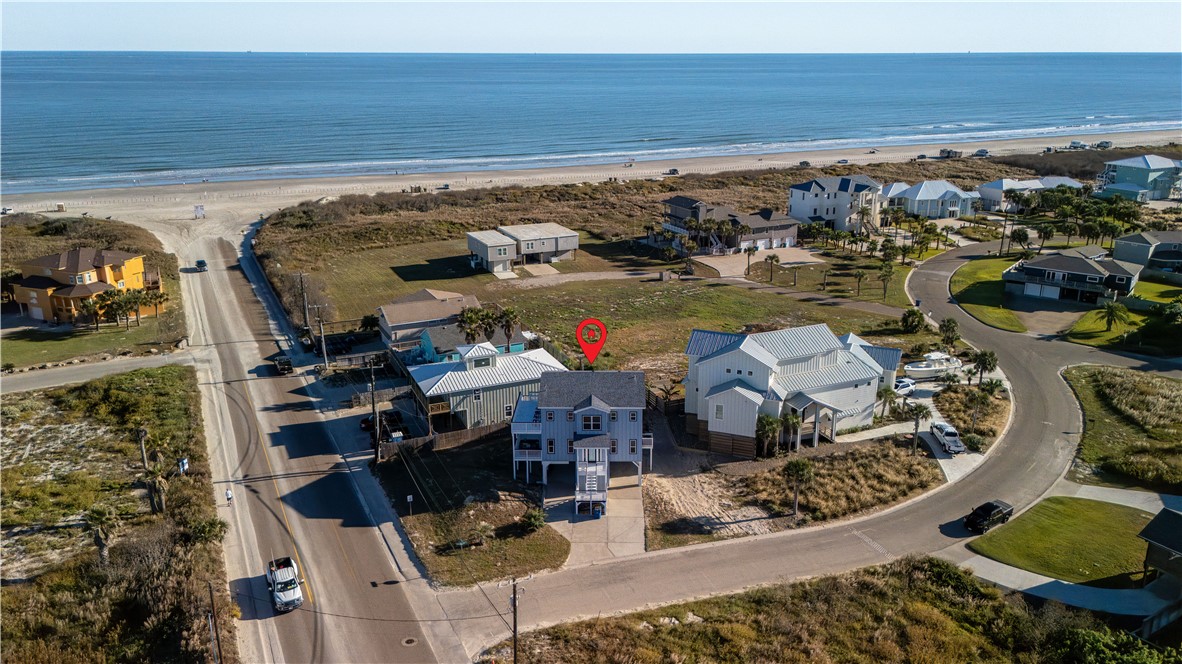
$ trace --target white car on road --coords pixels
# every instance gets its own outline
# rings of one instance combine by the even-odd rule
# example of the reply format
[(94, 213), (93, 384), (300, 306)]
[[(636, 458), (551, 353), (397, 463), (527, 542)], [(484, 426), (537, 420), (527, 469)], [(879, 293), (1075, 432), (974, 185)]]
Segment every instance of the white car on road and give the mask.
[(912, 394), (916, 388), (916, 381), (909, 378), (897, 378), (894, 384), (894, 391), (901, 396), (907, 396)]
[(930, 428), (931, 433), (941, 445), (944, 451), (950, 454), (963, 453), (966, 449), (957, 431), (952, 425), (944, 423), (933, 423)]

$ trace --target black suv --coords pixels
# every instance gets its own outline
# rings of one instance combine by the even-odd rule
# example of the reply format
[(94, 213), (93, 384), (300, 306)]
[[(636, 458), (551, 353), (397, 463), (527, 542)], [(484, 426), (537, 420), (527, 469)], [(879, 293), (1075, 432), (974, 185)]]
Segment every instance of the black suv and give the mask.
[(977, 507), (973, 512), (963, 518), (964, 524), (968, 530), (978, 532), (983, 534), (995, 526), (1006, 523), (1013, 514), (1013, 507), (1007, 503), (999, 500), (993, 500)]

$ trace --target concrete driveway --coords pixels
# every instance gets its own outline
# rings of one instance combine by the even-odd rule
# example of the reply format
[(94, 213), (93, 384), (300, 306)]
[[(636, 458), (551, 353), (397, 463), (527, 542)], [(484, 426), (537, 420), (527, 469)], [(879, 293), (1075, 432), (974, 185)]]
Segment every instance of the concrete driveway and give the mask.
[(550, 470), (545, 505), (547, 523), (571, 542), (571, 551), (565, 566), (574, 566), (642, 553), (645, 551), (645, 529), (641, 487), (636, 485), (635, 467), (629, 463), (614, 463), (611, 468), (612, 474), (610, 481), (606, 510), (602, 518), (596, 519), (588, 514), (575, 514), (573, 496), (575, 475), (573, 465), (554, 465)]
[(1070, 329), (1092, 306), (1076, 302), (1070, 302), (1020, 295), (1008, 295), (1006, 305), (1030, 332), (1039, 335), (1055, 335)]
[[(741, 277), (745, 275), (748, 264), (748, 258), (746, 254), (739, 253), (717, 256), (701, 256), (694, 259), (720, 272), (720, 277)], [(823, 260), (812, 255), (811, 251), (798, 247), (761, 250), (757, 252), (751, 257), (750, 264), (754, 265), (764, 260), (766, 256), (775, 254), (781, 264), (823, 263)]]

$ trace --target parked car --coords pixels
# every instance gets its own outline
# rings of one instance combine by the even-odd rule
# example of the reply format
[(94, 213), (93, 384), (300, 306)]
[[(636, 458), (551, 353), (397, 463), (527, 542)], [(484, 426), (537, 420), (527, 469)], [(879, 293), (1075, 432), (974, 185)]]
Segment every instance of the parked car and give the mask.
[(917, 386), (916, 381), (910, 378), (897, 378), (893, 388), (895, 392), (901, 396), (906, 396), (912, 394), (915, 390)]
[(195, 263), (195, 266), (198, 272), (203, 272), (208, 271), (208, 265), (206, 260), (202, 259), (198, 259)]
[(666, 175), (675, 176), (676, 176), (680, 174), (679, 169), (675, 168), (671, 168), (666, 171)]
[(12, 213), (13, 212), (13, 208), (9, 207), (4, 207), (0, 208), (0, 215), (7, 215)]
[(291, 358), (285, 355), (280, 355), (273, 360), (275, 368), (278, 374), (285, 375), (293, 372), (293, 364)]
[(871, 149), (866, 153), (869, 154), (874, 154), (878, 153), (878, 150), (876, 149)]
[(950, 454), (961, 453), (965, 451), (965, 446), (961, 440), (958, 432), (952, 425), (945, 423), (933, 423), (930, 428), (931, 433), (941, 445), (945, 452)]
[(927, 155), (925, 154), (921, 154), (919, 155), (918, 155), (917, 159), (922, 160), (927, 159)]
[(974, 156), (979, 157), (986, 157), (990, 156), (988, 149), (978, 149), (974, 154)]
[(850, 160), (846, 159), (841, 159), (837, 161), (837, 164), (848, 164)]
[(1113, 147), (1113, 143), (1110, 141), (1104, 140), (1106, 141), (1100, 141), (1095, 144), (1096, 149), (1109, 149)]
[(1013, 506), (1000, 500), (993, 500), (979, 506), (963, 518), (963, 523), (968, 530), (983, 534), (993, 527), (1006, 523), (1013, 514)]
[(798, 166), (802, 167), (807, 168), (811, 166), (811, 163), (808, 161), (800, 161)]

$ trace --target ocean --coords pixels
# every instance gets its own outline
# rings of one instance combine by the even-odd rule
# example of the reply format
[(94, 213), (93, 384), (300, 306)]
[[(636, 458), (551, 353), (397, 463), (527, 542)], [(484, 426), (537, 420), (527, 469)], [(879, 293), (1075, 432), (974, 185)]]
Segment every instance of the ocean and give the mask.
[(658, 55), (285, 54), (262, 53), (4, 52), (0, 61), (0, 187), (7, 193), (229, 180), (518, 168), (752, 153), (1182, 128), (1182, 57), (1178, 54)]

